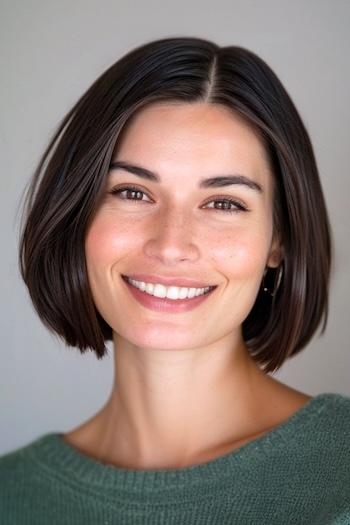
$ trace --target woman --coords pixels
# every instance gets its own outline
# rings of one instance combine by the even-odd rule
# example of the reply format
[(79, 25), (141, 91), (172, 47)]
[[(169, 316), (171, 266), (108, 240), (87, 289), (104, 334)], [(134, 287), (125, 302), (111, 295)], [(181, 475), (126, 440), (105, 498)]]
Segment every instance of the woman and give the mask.
[(250, 51), (236, 46), (220, 47), (211, 41), (188, 37), (159, 39), (132, 50), (97, 79), (64, 119), (42, 157), (29, 190), (20, 247), (20, 268), (35, 308), (45, 325), (72, 347), (93, 350), (99, 359), (107, 353), (106, 340), (114, 341), (115, 383), (107, 403), (92, 418), (66, 433), (50, 433), (0, 458), (2, 523), (148, 523), (331, 524), (350, 523), (349, 429), (350, 397), (325, 392), (314, 397), (286, 385), (269, 375), (306, 346), (322, 321), (326, 326), (331, 255), (330, 229), (312, 145), (297, 110), (280, 81), (265, 62)]

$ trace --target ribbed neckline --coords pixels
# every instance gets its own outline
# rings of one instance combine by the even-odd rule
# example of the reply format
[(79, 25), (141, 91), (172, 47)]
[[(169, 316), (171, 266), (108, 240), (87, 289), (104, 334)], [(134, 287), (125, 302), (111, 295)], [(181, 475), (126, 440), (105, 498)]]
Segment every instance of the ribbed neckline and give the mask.
[(238, 468), (250, 469), (257, 465), (260, 460), (273, 452), (280, 445), (285, 446), (300, 433), (300, 426), (308, 425), (313, 419), (327, 404), (341, 395), (333, 393), (321, 393), (311, 399), (287, 419), (272, 430), (230, 452), (209, 461), (182, 468), (149, 470), (133, 470), (102, 463), (82, 453), (63, 440), (63, 434), (59, 432), (46, 433), (28, 446), (32, 458), (51, 475), (80, 490), (94, 491), (104, 496), (116, 495), (123, 501), (153, 503), (161, 501), (171, 503), (190, 501), (202, 494), (204, 498), (210, 486), (211, 492), (217, 483), (221, 489), (225, 478), (235, 476)]

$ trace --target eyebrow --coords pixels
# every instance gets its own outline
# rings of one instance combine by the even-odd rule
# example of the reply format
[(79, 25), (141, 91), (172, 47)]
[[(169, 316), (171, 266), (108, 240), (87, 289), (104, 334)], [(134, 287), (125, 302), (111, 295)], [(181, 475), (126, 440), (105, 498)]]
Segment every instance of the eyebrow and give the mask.
[[(199, 184), (199, 188), (211, 188), (224, 187), (232, 185), (243, 185), (248, 187), (261, 193), (263, 192), (262, 186), (244, 175), (238, 174), (232, 175), (220, 175), (204, 179), (200, 179)], [(114, 161), (109, 165), (109, 170), (114, 170), (121, 169), (147, 180), (160, 183), (161, 179), (157, 174), (145, 168), (128, 163), (124, 161)]]

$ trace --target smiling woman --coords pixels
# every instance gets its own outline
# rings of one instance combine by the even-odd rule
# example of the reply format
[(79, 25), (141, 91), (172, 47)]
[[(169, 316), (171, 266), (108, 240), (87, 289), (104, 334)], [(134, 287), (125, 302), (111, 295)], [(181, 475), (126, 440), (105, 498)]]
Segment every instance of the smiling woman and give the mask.
[(115, 377), (109, 400), (90, 420), (66, 433), (50, 433), (0, 459), (0, 478), (9, 480), (0, 497), (0, 509), (7, 523), (30, 523), (78, 523), (270, 523), (344, 523), (350, 520), (349, 471), (348, 447), (350, 398), (336, 393), (323, 393), (314, 397), (279, 382), (269, 374), (306, 347), (320, 325), (326, 329), (331, 252), (330, 226), (310, 138), (288, 93), (268, 65), (252, 52), (238, 46), (223, 46), (198, 38), (183, 37), (159, 39), (130, 51), (97, 79), (63, 120), (40, 161), (28, 191), (20, 244), (20, 268), (37, 313), (48, 328), (82, 352), (91, 349), (99, 359), (107, 354), (106, 341), (113, 341)]

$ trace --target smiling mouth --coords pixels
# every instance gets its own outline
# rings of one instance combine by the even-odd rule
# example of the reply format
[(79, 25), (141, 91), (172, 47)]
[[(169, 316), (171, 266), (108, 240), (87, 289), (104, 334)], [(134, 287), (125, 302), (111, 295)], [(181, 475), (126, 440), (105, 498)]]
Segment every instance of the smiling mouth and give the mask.
[[(161, 313), (181, 314), (195, 309), (208, 300), (218, 286), (208, 287), (204, 292), (197, 294), (183, 287), (182, 292), (170, 289), (169, 290), (170, 297), (168, 297), (168, 291), (165, 297), (159, 297), (151, 293), (154, 291), (151, 287), (146, 288), (142, 285), (143, 290), (129, 282), (128, 278), (125, 276), (121, 276), (127, 288), (136, 301), (145, 308), (151, 310)], [(164, 290), (160, 292), (164, 295)]]
[(137, 289), (143, 294), (162, 300), (177, 302), (182, 300), (189, 301), (201, 296), (210, 294), (218, 286), (211, 286), (195, 287), (191, 286), (165, 285), (161, 283), (154, 283), (136, 280), (122, 274), (122, 279), (130, 286)]

